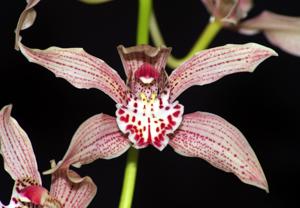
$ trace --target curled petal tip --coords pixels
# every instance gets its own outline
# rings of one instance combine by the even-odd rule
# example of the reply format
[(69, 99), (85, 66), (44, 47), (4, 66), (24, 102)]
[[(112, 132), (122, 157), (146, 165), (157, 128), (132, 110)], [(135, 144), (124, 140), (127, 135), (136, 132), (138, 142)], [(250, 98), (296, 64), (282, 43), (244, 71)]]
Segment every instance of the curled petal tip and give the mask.
[(11, 104), (5, 106), (1, 109), (1, 113), (5, 112), (8, 113), (9, 117), (10, 116), (13, 105)]
[(255, 43), (247, 43), (253, 47), (256, 47), (258, 51), (259, 50), (262, 50), (268, 52), (266, 53), (270, 55), (268, 56), (278, 56), (278, 53), (274, 50), (268, 47)]

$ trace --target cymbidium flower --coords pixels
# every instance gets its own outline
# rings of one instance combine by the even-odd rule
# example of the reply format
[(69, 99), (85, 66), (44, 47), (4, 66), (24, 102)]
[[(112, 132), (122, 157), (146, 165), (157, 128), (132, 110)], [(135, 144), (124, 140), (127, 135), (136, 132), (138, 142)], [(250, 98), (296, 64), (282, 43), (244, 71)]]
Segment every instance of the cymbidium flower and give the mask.
[[(117, 103), (116, 118), (105, 114), (98, 114), (85, 121), (79, 128), (72, 139), (69, 149), (63, 159), (58, 165), (46, 173), (52, 173), (60, 169), (66, 170), (71, 165), (78, 167), (91, 162), (99, 158), (108, 159), (116, 157), (122, 154), (132, 145), (136, 148), (143, 148), (151, 145), (162, 151), (168, 144), (178, 153), (185, 156), (202, 158), (214, 166), (224, 171), (233, 173), (244, 182), (268, 190), (267, 182), (256, 155), (243, 135), (239, 130), (223, 119), (211, 113), (199, 112), (183, 115), (184, 107), (176, 101), (177, 97), (188, 88), (195, 85), (203, 85), (211, 83), (227, 75), (240, 72), (252, 72), (260, 62), (277, 53), (268, 48), (254, 43), (240, 45), (227, 45), (199, 52), (172, 72), (169, 77), (165, 70), (166, 61), (170, 53), (170, 48), (162, 47), (155, 48), (147, 45), (142, 45), (126, 48), (120, 45), (118, 49), (127, 78), (126, 83), (121, 79), (117, 72), (102, 60), (90, 55), (80, 48), (65, 48), (51, 47), (45, 50), (33, 49), (24, 46), (20, 41), (17, 30), (17, 46), (28, 60), (43, 66), (51, 71), (58, 77), (62, 77), (78, 88), (96, 88), (107, 94)], [(19, 21), (18, 25), (21, 29), (24, 22)]]
[[(0, 152), (4, 161), (4, 168), (10, 175), (15, 182), (11, 198), (9, 205), (3, 205), (0, 201), (0, 208), (29, 208), (34, 207), (57, 208), (65, 207), (66, 208), (86, 208), (96, 194), (96, 187), (92, 180), (88, 177), (82, 178), (76, 173), (74, 171), (68, 170), (68, 178), (66, 170), (59, 169), (53, 174), (50, 192), (42, 186), (42, 182), (31, 143), (27, 135), (14, 118), (10, 116), (12, 106), (4, 106), (0, 112)], [(51, 166), (55, 166), (54, 161)]]
[(244, 21), (239, 21), (245, 18), (252, 7), (252, 0), (202, 0), (207, 9), (212, 15), (213, 19), (216, 19), (222, 23), (224, 27), (235, 29), (243, 34), (248, 35), (254, 35), (260, 32), (262, 32), (268, 40), (273, 44), (286, 52), (296, 56), (300, 56), (300, 17), (293, 17), (282, 15), (277, 14), (269, 11), (264, 11), (259, 15)]
[(97, 115), (89, 119), (79, 128), (72, 141), (69, 149), (59, 166), (67, 168), (72, 164), (79, 166), (93, 161), (98, 158), (112, 158), (118, 156), (127, 150), (132, 143), (135, 148), (141, 148), (151, 145), (162, 151), (168, 143), (172, 146), (176, 152), (183, 155), (203, 158), (215, 166), (227, 172), (233, 172), (243, 181), (267, 190), (267, 183), (259, 163), (253, 151), (243, 135), (234, 127), (223, 119), (210, 113), (198, 112), (183, 116), (184, 107), (175, 100), (181, 93), (191, 86), (208, 84), (217, 80), (226, 75), (243, 71), (252, 72), (258, 64), (268, 57), (276, 54), (273, 50), (254, 43), (242, 45), (228, 45), (203, 51), (199, 53), (173, 71), (169, 77), (164, 69), (170, 49), (165, 47), (155, 48), (145, 45), (126, 48), (119, 45), (118, 49), (127, 77), (127, 85), (111, 67), (101, 60), (88, 54), (80, 48), (65, 49), (54, 47), (45, 50), (31, 49), (20, 43), (20, 49), (29, 61), (37, 63), (52, 71), (56, 76), (64, 78), (78, 88), (97, 88), (104, 92), (117, 102), (116, 118), (102, 114)]

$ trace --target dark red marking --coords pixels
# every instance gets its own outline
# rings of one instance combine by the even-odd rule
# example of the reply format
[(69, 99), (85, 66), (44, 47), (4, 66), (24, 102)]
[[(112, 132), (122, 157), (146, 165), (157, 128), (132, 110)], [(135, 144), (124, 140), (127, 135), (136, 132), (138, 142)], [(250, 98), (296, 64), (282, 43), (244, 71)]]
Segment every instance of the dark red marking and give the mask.
[(134, 115), (132, 118), (132, 122), (135, 122), (136, 118)]
[(180, 109), (182, 107), (178, 104), (173, 108), (176, 109)]
[(173, 125), (177, 125), (176, 124), (175, 120), (174, 122), (171, 115), (170, 114), (167, 118), (169, 123), (171, 124), (169, 125), (175, 126)]
[(178, 117), (180, 113), (180, 111), (177, 111), (173, 113), (174, 118), (175, 117)]
[(122, 116), (121, 115), (120, 120), (126, 123), (130, 122), (129, 121), (129, 115), (127, 114), (126, 116)]
[(125, 113), (125, 111), (121, 109), (119, 109), (118, 112), (119, 115), (121, 115)]

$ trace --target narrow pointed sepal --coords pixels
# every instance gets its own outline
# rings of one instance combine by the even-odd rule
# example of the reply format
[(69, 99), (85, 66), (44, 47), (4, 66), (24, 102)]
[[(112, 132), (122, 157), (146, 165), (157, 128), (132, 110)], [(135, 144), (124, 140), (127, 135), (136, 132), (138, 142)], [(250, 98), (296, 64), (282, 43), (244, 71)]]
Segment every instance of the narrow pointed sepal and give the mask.
[(0, 112), (0, 146), (1, 152), (4, 162), (4, 168), (10, 175), (14, 180), (25, 178), (31, 178), (38, 182), (41, 186), (41, 180), (37, 165), (36, 160), (31, 143), (26, 133), (20, 126), (16, 120), (11, 116), (12, 105), (4, 106)]
[(29, 61), (40, 65), (46, 68), (52, 72), (58, 77), (64, 78), (74, 86), (81, 89), (81, 88), (88, 89), (92, 88), (96, 88), (102, 91), (112, 98), (115, 102), (120, 103), (124, 103), (126, 97), (127, 87), (124, 82), (120, 77), (115, 70), (114, 70), (102, 60), (87, 53), (81, 48), (67, 48), (51, 47), (47, 49), (43, 50), (37, 49), (32, 49), (23, 45), (21, 42), (19, 45), (22, 53)]
[(99, 158), (105, 159), (109, 159), (117, 157), (125, 152), (131, 145), (128, 139), (119, 129), (116, 123), (116, 118), (103, 114), (99, 114), (90, 118), (83, 123), (78, 129), (74, 135), (68, 150), (64, 157), (62, 161), (60, 161), (56, 167), (48, 171), (44, 172), (44, 174), (49, 174), (54, 172), (60, 169), (68, 169), (71, 164), (76, 167), (80, 167), (81, 165), (88, 164)]
[(169, 143), (174, 149), (179, 154), (190, 157), (198, 157), (205, 160), (215, 167), (227, 172), (233, 172), (239, 179), (245, 183), (256, 186), (265, 190), (268, 192), (268, 184), (260, 164), (254, 152), (244, 136), (239, 130), (225, 120), (218, 116), (209, 113), (199, 112), (185, 115), (182, 123), (178, 130), (174, 133), (174, 138), (170, 139)]
[(208, 49), (200, 52), (196, 54), (173, 71), (169, 78), (169, 82), (168, 86), (171, 92), (170, 97), (170, 102), (172, 102), (184, 91), (190, 87), (196, 85), (205, 85), (214, 82), (227, 75), (242, 72), (253, 72), (256, 67), (263, 61), (269, 57), (278, 55), (275, 51), (267, 47), (254, 43), (242, 44), (244, 45), (230, 44), (224, 46)]

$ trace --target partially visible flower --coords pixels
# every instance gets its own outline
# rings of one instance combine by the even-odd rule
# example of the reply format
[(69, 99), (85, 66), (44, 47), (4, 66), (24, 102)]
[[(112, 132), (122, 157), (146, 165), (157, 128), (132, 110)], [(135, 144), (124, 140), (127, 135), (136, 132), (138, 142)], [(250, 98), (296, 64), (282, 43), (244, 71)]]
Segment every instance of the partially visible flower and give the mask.
[[(247, 35), (254, 35), (260, 32), (262, 32), (271, 43), (278, 47), (286, 52), (296, 56), (300, 56), (300, 17), (293, 17), (281, 15), (268, 11), (264, 11), (259, 15), (248, 20), (242, 21), (241, 20), (247, 17), (247, 14), (252, 7), (252, 0), (202, 0), (202, 1), (210, 13), (212, 14), (213, 18), (212, 20), (216, 19), (222, 23), (225, 28), (231, 28), (237, 30), (241, 33)], [(229, 23), (235, 23), (233, 24), (227, 24)]]
[(206, 7), (208, 11), (212, 14), (212, 19), (210, 20), (214, 21), (214, 19), (216, 19), (226, 25), (229, 23), (230, 24), (236, 24), (240, 21), (238, 20), (245, 18), (252, 7), (252, 0), (202, 0), (203, 3)]
[(270, 42), (285, 51), (296, 56), (300, 56), (300, 17), (292, 17), (281, 15), (268, 11), (264, 11), (259, 15), (253, 18), (240, 23), (238, 26), (239, 30), (242, 34), (249, 35), (253, 35), (262, 32)]
[[(11, 198), (9, 205), (3, 205), (0, 201), (0, 208), (30, 208), (36, 207), (59, 208), (86, 208), (96, 194), (96, 187), (92, 180), (89, 177), (81, 178), (78, 174), (71, 170), (58, 169), (52, 176), (51, 189), (49, 193), (42, 185), (40, 174), (38, 170), (37, 164), (31, 143), (27, 135), (14, 118), (10, 116), (12, 106), (10, 105), (2, 108), (0, 112), (0, 151), (4, 161), (4, 168), (10, 175), (15, 182)], [(52, 167), (54, 167), (56, 163), (52, 162)]]

